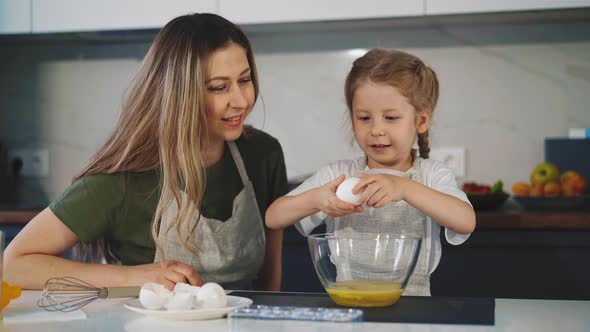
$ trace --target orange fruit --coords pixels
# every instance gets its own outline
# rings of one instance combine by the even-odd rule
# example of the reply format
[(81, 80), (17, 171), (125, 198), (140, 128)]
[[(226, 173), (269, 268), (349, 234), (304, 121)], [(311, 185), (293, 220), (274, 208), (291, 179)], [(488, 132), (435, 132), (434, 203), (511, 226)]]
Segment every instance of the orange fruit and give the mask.
[(561, 175), (560, 180), (562, 188), (563, 194), (565, 196), (579, 196), (585, 191), (586, 187), (586, 179), (580, 174), (574, 171), (567, 171)]
[(530, 195), (534, 197), (540, 197), (544, 196), (544, 190), (543, 185), (537, 184), (538, 185), (533, 185), (531, 189)]
[(522, 182), (515, 182), (512, 187), (512, 191), (515, 196), (529, 196), (531, 191), (531, 187), (528, 183)]
[(549, 181), (543, 185), (543, 190), (544, 196), (549, 197), (555, 197), (560, 195), (561, 193), (561, 185), (556, 181)]

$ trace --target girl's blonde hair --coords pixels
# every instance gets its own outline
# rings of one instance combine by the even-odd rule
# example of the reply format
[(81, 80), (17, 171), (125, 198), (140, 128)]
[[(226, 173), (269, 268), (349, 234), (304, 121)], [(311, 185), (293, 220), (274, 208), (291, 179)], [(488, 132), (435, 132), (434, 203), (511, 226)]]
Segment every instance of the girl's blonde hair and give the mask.
[[(178, 212), (174, 217), (169, 230), (174, 229), (186, 248), (196, 253), (199, 248), (190, 233), (180, 231), (188, 229), (187, 224), (200, 209), (205, 183), (204, 149), (207, 144), (206, 91), (205, 79), (207, 62), (212, 53), (226, 47), (232, 42), (238, 44), (245, 50), (250, 69), (256, 99), (259, 91), (258, 78), (251, 44), (242, 30), (234, 24), (216, 14), (192, 14), (178, 17), (169, 22), (157, 35), (127, 93), (119, 120), (114, 130), (89, 164), (76, 178), (96, 174), (108, 174), (122, 172), (158, 171), (160, 178), (160, 195), (152, 225), (152, 234), (157, 248), (164, 257), (158, 238), (159, 227), (163, 212), (174, 202), (178, 205)], [(79, 246), (78, 258), (84, 258), (91, 246), (94, 261), (111, 260), (105, 239), (92, 244), (83, 244)], [(183, 192), (187, 199), (182, 198)]]
[[(421, 60), (415, 56), (401, 51), (379, 48), (375, 48), (370, 50), (364, 55), (353, 62), (353, 66), (346, 78), (345, 85), (345, 98), (350, 115), (352, 118), (352, 102), (355, 91), (362, 83), (369, 81), (379, 84), (386, 84), (396, 88), (407, 98), (409, 103), (419, 112), (426, 111), (431, 117), (437, 102), (439, 94), (439, 85), (436, 73)], [(430, 150), (429, 143), (429, 134), (428, 130), (418, 135), (419, 156), (428, 159)]]

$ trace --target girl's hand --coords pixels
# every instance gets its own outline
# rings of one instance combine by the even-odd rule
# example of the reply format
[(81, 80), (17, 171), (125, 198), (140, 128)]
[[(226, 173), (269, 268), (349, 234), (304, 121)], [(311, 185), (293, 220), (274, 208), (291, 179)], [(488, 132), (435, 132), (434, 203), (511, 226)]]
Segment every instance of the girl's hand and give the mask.
[(357, 206), (341, 200), (335, 194), (338, 186), (345, 180), (345, 176), (341, 175), (336, 179), (321, 187), (316, 188), (316, 208), (333, 217), (338, 217), (362, 211), (363, 209), (361, 205)]
[(175, 287), (176, 283), (187, 283), (192, 285), (201, 286), (203, 283), (201, 276), (190, 266), (185, 264), (173, 261), (168, 261), (164, 263), (159, 262), (134, 266), (129, 266), (128, 275), (127, 279), (129, 284), (142, 286), (145, 282), (153, 282), (164, 285), (167, 288), (171, 290)]
[(367, 205), (377, 208), (383, 207), (387, 203), (403, 200), (405, 195), (405, 188), (409, 180), (405, 178), (393, 175), (385, 174), (372, 174), (370, 175), (363, 173), (359, 174), (360, 181), (353, 189), (353, 195), (364, 190), (363, 194), (361, 196), (361, 201)]

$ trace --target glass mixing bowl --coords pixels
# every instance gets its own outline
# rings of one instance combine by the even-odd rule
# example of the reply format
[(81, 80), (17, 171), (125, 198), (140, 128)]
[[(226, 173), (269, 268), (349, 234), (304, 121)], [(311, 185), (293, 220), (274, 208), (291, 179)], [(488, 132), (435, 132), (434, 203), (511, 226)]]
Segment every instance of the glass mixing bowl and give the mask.
[(308, 236), (308, 243), (315, 269), (322, 284), (329, 295), (336, 304), (349, 307), (380, 307), (392, 305), (398, 301), (415, 267), (420, 250), (421, 238), (417, 236), (386, 233), (371, 233), (338, 232), (332, 233), (317, 234)]

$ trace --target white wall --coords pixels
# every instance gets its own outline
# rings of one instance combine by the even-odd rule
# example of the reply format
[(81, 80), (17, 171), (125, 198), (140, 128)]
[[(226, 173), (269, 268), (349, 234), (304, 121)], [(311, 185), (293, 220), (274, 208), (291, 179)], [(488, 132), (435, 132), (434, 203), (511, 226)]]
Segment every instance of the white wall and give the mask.
[[(460, 146), (467, 148), (467, 178), (491, 183), (499, 178), (510, 184), (520, 179), (525, 180), (534, 166), (543, 160), (543, 141), (545, 137), (567, 136), (568, 127), (590, 126), (590, 113), (587, 108), (590, 103), (590, 64), (587, 57), (590, 52), (590, 42), (556, 44), (502, 45), (481, 48), (462, 46), (447, 48), (409, 48), (403, 49), (421, 57), (435, 69), (441, 82), (441, 98), (435, 113), (431, 139), (433, 147)], [(354, 153), (347, 143), (351, 136), (350, 129), (342, 127), (345, 111), (343, 80), (353, 58), (345, 51), (312, 53), (284, 53), (259, 56), (262, 90), (266, 104), (266, 129), (277, 136), (285, 148), (289, 174), (293, 176), (311, 172), (330, 160), (353, 157)]]
[[(437, 71), (441, 84), (441, 97), (434, 118), (432, 141), (434, 147), (462, 146), (467, 148), (467, 179), (488, 182), (502, 178), (508, 186), (518, 180), (526, 180), (531, 169), (543, 159), (543, 140), (547, 137), (566, 136), (569, 127), (590, 127), (590, 36), (585, 36), (590, 24), (561, 23), (550, 25), (486, 26), (474, 27), (382, 28), (364, 31), (273, 33), (263, 32), (251, 33), (261, 78), (261, 89), (264, 106), (259, 101), (250, 121), (279, 139), (285, 150), (289, 178), (305, 175), (332, 160), (355, 157), (358, 153), (350, 144), (351, 132), (345, 125), (344, 78), (354, 58), (347, 50), (377, 46), (401, 48), (422, 58)], [(0, 43), (0, 140), (12, 147), (47, 147), (50, 154), (50, 176), (45, 179), (27, 179), (23, 197), (37, 197), (35, 191), (43, 191), (49, 200), (55, 198), (69, 183), (71, 178), (84, 164), (114, 126), (125, 89), (133, 76), (147, 47), (147, 43), (99, 44), (75, 43), (50, 44)]]

